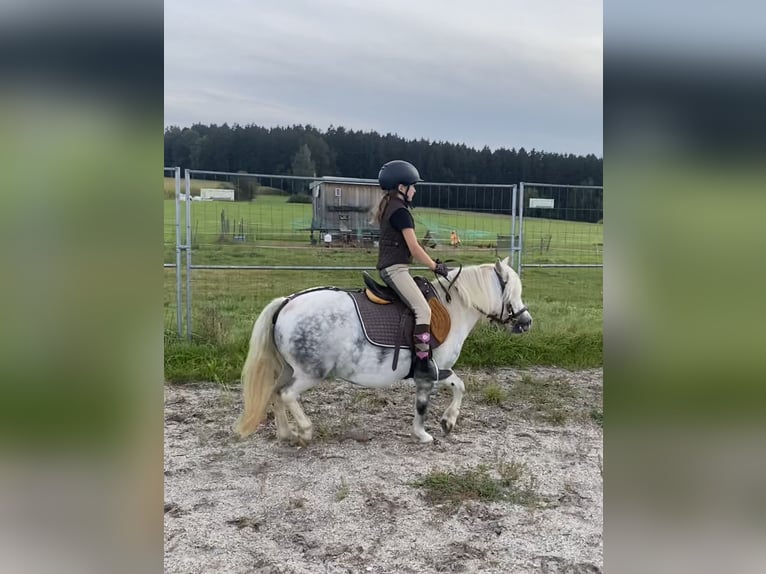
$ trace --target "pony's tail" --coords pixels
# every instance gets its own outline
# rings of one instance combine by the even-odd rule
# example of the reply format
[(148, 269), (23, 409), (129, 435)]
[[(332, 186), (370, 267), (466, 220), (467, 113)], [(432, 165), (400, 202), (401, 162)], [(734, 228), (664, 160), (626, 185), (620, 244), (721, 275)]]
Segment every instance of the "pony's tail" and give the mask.
[(286, 299), (283, 297), (275, 299), (264, 308), (254, 325), (250, 340), (248, 352), (241, 376), (244, 407), (243, 411), (235, 424), (234, 430), (243, 438), (254, 432), (260, 423), (265, 417), (267, 409), (272, 399), (277, 380), (284, 366), (284, 362), (274, 343), (273, 334), (273, 317)]

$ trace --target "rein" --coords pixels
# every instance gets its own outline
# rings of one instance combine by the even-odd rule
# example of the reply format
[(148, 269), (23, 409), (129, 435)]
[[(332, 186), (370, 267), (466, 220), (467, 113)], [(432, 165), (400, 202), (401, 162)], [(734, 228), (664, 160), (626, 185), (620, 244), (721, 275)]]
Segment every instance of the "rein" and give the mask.
[(445, 293), (445, 298), (448, 303), (452, 302), (451, 301), (451, 296), (449, 292), (459, 276), (461, 274), (463, 266), (459, 261), (455, 260), (446, 260), (442, 263), (446, 264), (452, 262), (458, 264), (458, 271), (455, 275), (452, 280), (449, 281), (445, 289), (444, 285), (441, 280), (443, 276), (437, 275), (436, 277), (437, 281)]

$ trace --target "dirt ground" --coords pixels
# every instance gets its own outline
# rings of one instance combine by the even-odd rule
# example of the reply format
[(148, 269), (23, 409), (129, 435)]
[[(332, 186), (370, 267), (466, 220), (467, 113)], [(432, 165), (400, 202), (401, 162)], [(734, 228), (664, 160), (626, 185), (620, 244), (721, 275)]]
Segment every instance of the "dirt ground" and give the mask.
[(467, 389), (455, 430), (445, 438), (438, 422), (451, 397), (447, 389), (433, 396), (426, 429), (437, 439), (430, 445), (417, 444), (410, 434), (414, 407), (414, 387), (403, 382), (386, 391), (359, 388), (346, 383), (327, 383), (303, 395), (303, 407), (314, 424), (314, 441), (304, 447), (277, 442), (273, 420), (269, 419), (256, 434), (241, 441), (230, 430), (241, 408), (239, 388), (214, 385), (165, 386), (165, 573), (361, 573), (506, 572), (579, 573), (603, 571), (602, 505), (602, 371), (536, 368), (527, 370), (459, 371)]

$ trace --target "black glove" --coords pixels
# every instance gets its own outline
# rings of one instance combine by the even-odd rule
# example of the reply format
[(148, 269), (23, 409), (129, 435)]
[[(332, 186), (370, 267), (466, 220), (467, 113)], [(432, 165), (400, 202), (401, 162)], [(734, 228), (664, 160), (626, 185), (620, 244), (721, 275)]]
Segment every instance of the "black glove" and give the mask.
[(435, 274), (440, 275), (446, 278), (448, 277), (448, 273), (449, 271), (448, 267), (444, 263), (437, 259), (436, 261), (436, 265), (433, 271)]

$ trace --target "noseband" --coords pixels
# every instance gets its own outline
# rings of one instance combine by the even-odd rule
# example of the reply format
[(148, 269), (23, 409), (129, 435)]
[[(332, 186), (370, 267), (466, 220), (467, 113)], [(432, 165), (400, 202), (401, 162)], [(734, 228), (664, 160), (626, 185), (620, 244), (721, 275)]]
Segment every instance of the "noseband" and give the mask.
[(504, 324), (510, 323), (515, 324), (521, 315), (529, 309), (525, 306), (514, 312), (512, 305), (508, 302), (507, 306), (508, 316), (504, 319), (502, 318), (503, 314), (506, 309), (502, 302), (502, 296), (504, 293), (507, 283), (496, 269), (494, 271), (500, 284), (501, 292), (501, 311), (499, 315), (491, 314), (486, 315), (492, 320)]

